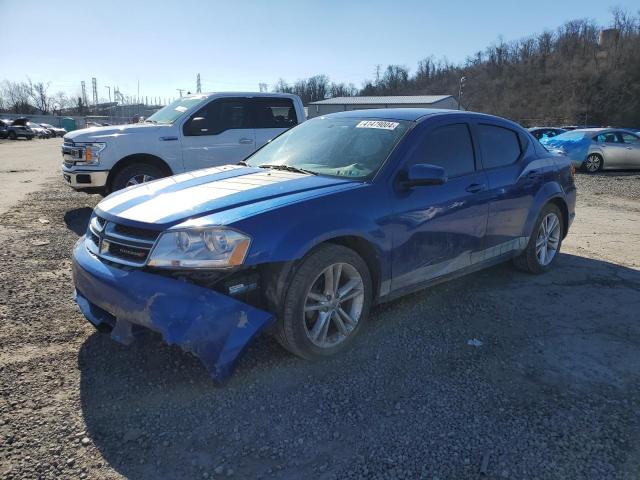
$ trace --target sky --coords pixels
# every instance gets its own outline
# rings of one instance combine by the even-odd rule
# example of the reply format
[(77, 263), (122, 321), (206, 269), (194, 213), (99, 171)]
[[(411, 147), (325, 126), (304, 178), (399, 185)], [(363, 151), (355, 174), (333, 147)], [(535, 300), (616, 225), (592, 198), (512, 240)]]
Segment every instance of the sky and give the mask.
[(87, 83), (87, 95), (91, 99), (91, 77), (97, 78), (99, 98), (108, 99), (107, 86), (117, 86), (126, 95), (137, 95), (143, 96), (177, 97), (179, 89), (195, 91), (197, 73), (201, 75), (203, 91), (257, 91), (261, 82), (271, 86), (281, 77), (290, 82), (317, 74), (326, 74), (335, 82), (352, 82), (359, 88), (364, 80), (373, 78), (376, 65), (398, 64), (408, 66), (413, 73), (419, 60), (431, 55), (457, 63), (501, 38), (508, 42), (548, 29), (555, 29), (567, 20), (588, 18), (608, 26), (611, 20), (610, 8), (615, 5), (636, 14), (640, 6), (637, 1), (615, 0), (610, 4), (601, 0), (472, 1), (384, 0), (340, 1), (336, 0), (192, 1), (109, 1), (73, 0), (49, 1), (0, 0), (0, 36), (3, 40), (0, 56), (0, 79), (50, 82), (50, 94), (62, 90), (71, 95), (78, 95), (82, 79)]

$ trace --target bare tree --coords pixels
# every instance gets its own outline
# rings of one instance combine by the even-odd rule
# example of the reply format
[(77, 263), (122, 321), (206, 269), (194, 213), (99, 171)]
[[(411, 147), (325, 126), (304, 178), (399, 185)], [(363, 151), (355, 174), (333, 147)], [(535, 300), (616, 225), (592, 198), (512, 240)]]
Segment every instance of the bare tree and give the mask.
[(50, 109), (50, 104), (52, 99), (49, 97), (48, 92), (49, 83), (38, 82), (34, 83), (29, 78), (28, 81), (29, 94), (33, 106), (38, 109), (44, 114), (48, 114)]
[(61, 115), (63, 110), (72, 106), (72, 101), (69, 99), (64, 91), (58, 91), (51, 99), (51, 104), (50, 102), (52, 112), (57, 115)]
[(32, 113), (33, 108), (30, 104), (30, 89), (28, 84), (24, 82), (12, 82), (6, 79), (2, 84), (2, 96), (5, 100), (6, 108), (10, 113)]

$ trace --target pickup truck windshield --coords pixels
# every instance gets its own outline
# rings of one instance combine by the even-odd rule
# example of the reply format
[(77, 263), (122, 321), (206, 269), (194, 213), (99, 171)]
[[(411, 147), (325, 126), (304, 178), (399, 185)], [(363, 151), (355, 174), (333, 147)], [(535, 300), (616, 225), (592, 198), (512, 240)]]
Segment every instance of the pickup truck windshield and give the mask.
[(408, 129), (411, 122), (394, 120), (320, 117), (308, 121), (282, 134), (246, 160), (246, 165), (258, 167), (288, 166), (322, 175), (339, 176), (347, 176), (353, 178), (366, 178), (377, 172), (389, 154)]
[(187, 97), (180, 98), (169, 104), (158, 111), (145, 120), (145, 122), (164, 124), (172, 124), (191, 107), (203, 101), (206, 96), (200, 95)]

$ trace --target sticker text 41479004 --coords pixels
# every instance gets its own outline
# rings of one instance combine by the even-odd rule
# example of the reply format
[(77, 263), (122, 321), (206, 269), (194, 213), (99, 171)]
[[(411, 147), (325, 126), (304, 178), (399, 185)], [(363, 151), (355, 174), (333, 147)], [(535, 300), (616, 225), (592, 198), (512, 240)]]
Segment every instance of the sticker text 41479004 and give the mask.
[(366, 120), (359, 122), (356, 126), (356, 128), (369, 128), (391, 130), (393, 130), (400, 124), (396, 122), (373, 120)]

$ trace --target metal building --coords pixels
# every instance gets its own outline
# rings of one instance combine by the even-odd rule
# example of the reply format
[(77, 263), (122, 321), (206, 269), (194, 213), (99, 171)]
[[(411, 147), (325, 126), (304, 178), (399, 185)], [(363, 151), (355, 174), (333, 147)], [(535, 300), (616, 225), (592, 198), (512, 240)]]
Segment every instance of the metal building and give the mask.
[(318, 116), (342, 111), (368, 109), (383, 108), (399, 108), (403, 107), (424, 108), (458, 109), (458, 101), (451, 95), (414, 95), (410, 96), (369, 96), (337, 97), (325, 100), (310, 103), (307, 110), (308, 118), (312, 118)]

